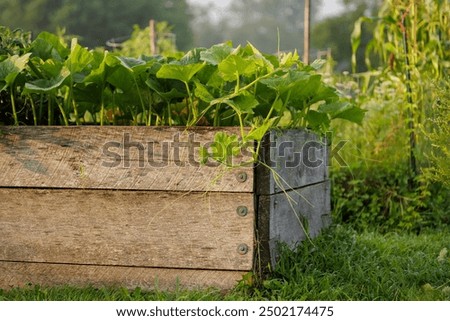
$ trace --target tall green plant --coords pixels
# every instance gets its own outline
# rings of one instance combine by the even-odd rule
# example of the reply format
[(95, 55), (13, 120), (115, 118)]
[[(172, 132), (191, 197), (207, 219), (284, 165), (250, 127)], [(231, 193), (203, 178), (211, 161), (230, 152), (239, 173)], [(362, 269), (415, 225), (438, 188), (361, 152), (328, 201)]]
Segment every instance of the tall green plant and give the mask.
[(412, 174), (417, 177), (419, 171), (416, 159), (420, 156), (419, 152), (423, 146), (417, 136), (417, 128), (423, 121), (430, 111), (433, 100), (433, 88), (429, 85), (433, 82), (440, 83), (450, 67), (450, 5), (448, 1), (435, 0), (425, 1), (385, 0), (377, 18), (362, 17), (357, 22), (352, 36), (353, 58), (353, 66), (356, 67), (356, 53), (360, 43), (362, 22), (370, 22), (376, 24), (374, 36), (366, 51), (366, 62), (369, 68), (373, 68), (370, 59), (370, 53), (376, 53), (383, 61), (382, 70), (385, 77), (400, 79), (399, 85), (402, 92), (403, 102), (398, 108), (403, 114), (409, 142), (410, 150), (409, 161)]
[(428, 151), (426, 156), (430, 159), (432, 166), (426, 169), (426, 173), (434, 180), (441, 183), (448, 188), (450, 187), (450, 104), (450, 77), (446, 77), (445, 86), (436, 89), (437, 97), (432, 107), (432, 113), (426, 120), (425, 124), (421, 127), (425, 135), (430, 142), (431, 147)]

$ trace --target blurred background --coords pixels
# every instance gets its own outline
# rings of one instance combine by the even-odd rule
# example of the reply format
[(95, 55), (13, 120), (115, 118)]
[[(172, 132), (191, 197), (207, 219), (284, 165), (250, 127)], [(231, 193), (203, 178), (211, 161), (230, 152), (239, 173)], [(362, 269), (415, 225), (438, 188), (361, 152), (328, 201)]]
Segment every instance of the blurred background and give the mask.
[[(263, 52), (271, 53), (296, 49), (303, 55), (304, 7), (304, 0), (219, 0), (135, 0), (131, 2), (122, 0), (0, 0), (0, 24), (12, 28), (21, 28), (26, 31), (32, 31), (35, 37), (42, 30), (78, 37), (80, 43), (91, 48), (98, 47), (112, 47), (119, 50), (122, 43), (134, 35), (141, 42), (149, 40), (139, 36), (139, 31), (148, 31), (149, 20), (155, 20), (157, 32), (165, 39), (160, 41), (162, 47), (175, 46), (177, 50), (185, 51), (193, 47), (208, 47), (214, 44), (230, 40), (236, 45), (249, 41)], [(350, 37), (354, 23), (362, 14), (371, 14), (377, 11), (381, 1), (357, 0), (311, 0), (311, 57), (331, 55), (336, 63), (337, 70), (349, 70), (351, 59)], [(362, 36), (362, 49), (367, 42), (367, 37)], [(136, 50), (128, 50), (125, 54), (136, 55)], [(150, 46), (143, 46), (144, 51)]]

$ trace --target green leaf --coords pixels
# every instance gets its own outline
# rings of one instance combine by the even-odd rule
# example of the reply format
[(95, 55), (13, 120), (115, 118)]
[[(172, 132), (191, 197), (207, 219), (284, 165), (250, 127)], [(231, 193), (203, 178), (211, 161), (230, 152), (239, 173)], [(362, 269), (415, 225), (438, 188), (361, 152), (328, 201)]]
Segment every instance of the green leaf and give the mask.
[(237, 109), (242, 113), (253, 114), (253, 110), (259, 105), (259, 103), (255, 96), (250, 93), (246, 91), (244, 91), (238, 96), (234, 98), (233, 97), (232, 103), (233, 101), (233, 106)]
[(295, 52), (283, 53), (280, 56), (279, 62), (280, 60), (280, 67), (287, 68), (291, 68), (291, 67), (300, 63), (301, 63), (301, 61), (297, 51), (293, 51)]
[(352, 33), (351, 36), (352, 58), (352, 68), (353, 72), (356, 72), (356, 65), (357, 63), (356, 58), (356, 54), (359, 47), (361, 43), (362, 27), (362, 23), (365, 22), (371, 22), (372, 20), (371, 18), (365, 17), (360, 17), (354, 24), (354, 28)]
[(62, 86), (64, 82), (70, 75), (70, 71), (66, 67), (62, 67), (61, 71), (57, 77), (50, 79), (40, 79), (30, 82), (26, 83), (24, 91), (30, 93), (48, 93), (53, 91), (57, 89)]
[(300, 78), (293, 83), (291, 92), (290, 99), (295, 105), (301, 106), (305, 102), (311, 103), (312, 100), (316, 101), (323, 100), (316, 95), (318, 91), (322, 84), (321, 75), (311, 75), (306, 78)]
[(72, 49), (68, 58), (65, 63), (65, 64), (69, 71), (73, 74), (79, 73), (87, 69), (94, 60), (93, 54), (83, 47), (78, 44), (75, 44)]
[(252, 140), (261, 141), (264, 136), (271, 127), (272, 127), (274, 123), (278, 118), (279, 117), (276, 117), (269, 119), (261, 124), (259, 124), (251, 129), (249, 133), (245, 136), (246, 141)]
[(88, 84), (93, 83), (103, 87), (106, 85), (106, 81), (109, 76), (114, 72), (120, 63), (117, 57), (113, 56), (105, 51), (102, 59), (98, 67), (92, 70), (84, 79), (84, 83)]
[(210, 155), (208, 151), (204, 146), (200, 146), (199, 155), (201, 164), (204, 165), (207, 163), (210, 157)]
[(172, 89), (168, 92), (164, 92), (164, 90), (160, 85), (157, 80), (150, 78), (145, 81), (147, 86), (160, 96), (164, 101), (169, 102), (173, 100), (173, 99), (182, 98), (186, 97), (186, 94), (179, 91), (175, 88), (170, 88)]
[(211, 48), (204, 51), (200, 53), (201, 60), (213, 65), (217, 66), (219, 64), (225, 59), (232, 53), (233, 49), (229, 43), (223, 43), (225, 44), (221, 44), (213, 46)]
[(351, 108), (352, 108), (352, 104), (348, 103), (350, 102), (344, 102), (338, 101), (332, 103), (326, 104), (322, 104), (318, 109), (319, 112), (326, 113), (333, 117), (340, 113), (341, 113)]
[(201, 62), (201, 55), (204, 50), (206, 50), (206, 48), (194, 48), (185, 54), (179, 61), (180, 64), (185, 65), (196, 64)]
[(28, 53), (22, 56), (15, 55), (9, 57), (0, 63), (0, 81), (5, 81), (7, 86), (11, 86), (14, 82), (16, 78), (25, 68), (29, 60), (31, 54)]
[(237, 80), (240, 76), (244, 76), (253, 74), (257, 69), (257, 67), (254, 60), (246, 59), (239, 56), (233, 54), (229, 56), (221, 62), (218, 66), (222, 79), (226, 81), (233, 81)]
[(36, 38), (31, 45), (31, 51), (33, 55), (42, 59), (42, 60), (53, 59), (60, 61), (65, 60), (68, 55), (69, 55), (70, 51), (61, 41), (59, 37), (51, 33), (47, 32), (42, 32)]
[(310, 127), (315, 130), (319, 130), (319, 131), (325, 128), (328, 128), (330, 124), (330, 120), (328, 115), (327, 114), (312, 110), (309, 110), (306, 116), (306, 119)]
[(241, 145), (236, 135), (232, 134), (231, 135), (223, 132), (217, 132), (214, 138), (214, 142), (210, 146), (211, 152), (205, 149), (201, 152), (201, 156), (206, 163), (208, 158), (211, 158), (222, 164), (226, 165), (231, 166), (233, 162), (233, 156), (237, 156), (241, 151)]
[(333, 103), (321, 105), (318, 110), (323, 113), (326, 113), (330, 115), (331, 119), (335, 119), (338, 118), (347, 120), (361, 125), (365, 115), (366, 111), (357, 107), (352, 104), (348, 102), (342, 102), (338, 101)]
[(352, 107), (334, 116), (333, 119), (334, 119), (338, 118), (347, 120), (353, 122), (357, 124), (362, 125), (363, 120), (367, 111), (359, 108), (357, 107)]
[(203, 101), (208, 102), (206, 103), (211, 103), (215, 98), (208, 90), (204, 85), (197, 81), (195, 83), (195, 93), (194, 91), (195, 96)]
[(273, 63), (269, 60), (275, 56), (273, 56), (265, 55), (258, 50), (254, 45), (249, 42), (248, 41), (246, 48), (248, 52), (249, 50), (249, 58), (255, 60), (255, 63), (261, 67), (266, 67), (268, 71), (269, 72), (273, 72), (275, 68)]
[(316, 70), (319, 70), (326, 64), (326, 60), (322, 59), (316, 59), (310, 66)]
[(204, 63), (198, 63), (196, 64), (185, 65), (177, 64), (171, 64), (163, 65), (160, 69), (156, 74), (158, 78), (169, 79), (174, 79), (179, 80), (185, 83), (188, 83), (196, 73), (200, 71), (204, 67)]
[(135, 79), (132, 70), (127, 68), (121, 64), (119, 64), (117, 68), (116, 67), (112, 73), (106, 78), (107, 82), (117, 88), (120, 88), (123, 92), (127, 92), (129, 93), (135, 90)]

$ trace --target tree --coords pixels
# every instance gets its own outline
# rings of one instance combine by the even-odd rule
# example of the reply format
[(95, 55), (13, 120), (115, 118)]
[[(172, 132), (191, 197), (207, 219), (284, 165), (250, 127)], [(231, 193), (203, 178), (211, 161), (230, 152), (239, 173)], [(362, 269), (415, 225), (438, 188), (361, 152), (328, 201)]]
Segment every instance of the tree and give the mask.
[(130, 35), (135, 24), (144, 27), (148, 25), (149, 18), (159, 21), (167, 21), (174, 26), (174, 31), (177, 35), (177, 46), (184, 51), (192, 45), (192, 35), (189, 23), (191, 18), (188, 5), (186, 0), (173, 1), (169, 0), (136, 0), (132, 2), (121, 0), (79, 0), (75, 1), (65, 0), (0, 0), (0, 21), (8, 27), (15, 28), (19, 27), (37, 33), (44, 30), (55, 32), (58, 27), (65, 28), (68, 33), (81, 36), (80, 43), (91, 47), (103, 46), (108, 39), (116, 37)]
[[(345, 7), (345, 9), (341, 15), (337, 16), (333, 16), (317, 23), (313, 28), (312, 44), (315, 48), (322, 49), (331, 49), (333, 59), (337, 62), (337, 69), (341, 71), (345, 70), (350, 72), (351, 68), (352, 47), (351, 49), (351, 35), (356, 21), (363, 15), (371, 15), (376, 13), (380, 5), (380, 0), (375, 1), (363, 0), (341, 0)], [(358, 52), (358, 62), (357, 71), (363, 71), (367, 69), (364, 63), (364, 52), (367, 45), (372, 38), (373, 32), (373, 26), (366, 25), (362, 31), (361, 40), (361, 48)]]
[[(197, 36), (196, 40), (206, 41), (198, 44), (204, 46), (208, 46), (212, 44), (211, 42), (223, 42), (231, 39), (235, 45), (241, 44), (245, 44), (249, 41), (258, 48), (265, 52), (273, 53), (279, 50), (289, 50), (298, 49), (302, 52), (303, 43), (304, 0), (249, 0), (245, 1), (237, 0), (232, 0), (228, 12), (224, 14), (221, 18), (211, 17), (203, 13), (199, 19), (198, 27), (195, 31)], [(313, 1), (313, 20), (319, 4), (322, 1)], [(278, 42), (281, 43), (278, 49)]]

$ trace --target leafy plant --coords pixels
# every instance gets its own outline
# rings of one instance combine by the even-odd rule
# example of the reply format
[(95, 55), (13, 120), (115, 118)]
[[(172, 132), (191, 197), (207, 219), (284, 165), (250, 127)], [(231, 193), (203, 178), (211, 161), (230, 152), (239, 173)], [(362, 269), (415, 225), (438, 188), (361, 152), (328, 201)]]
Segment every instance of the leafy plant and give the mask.
[(448, 13), (450, 9), (449, 2), (437, 0), (425, 1), (385, 0), (377, 18), (361, 17), (355, 25), (352, 37), (353, 57), (353, 66), (356, 67), (356, 54), (361, 41), (361, 23), (375, 23), (374, 38), (367, 47), (365, 61), (369, 68), (373, 70), (370, 58), (370, 53), (374, 53), (381, 57), (383, 77), (396, 78), (401, 80), (398, 84), (403, 101), (399, 106), (403, 116), (409, 142), (409, 161), (411, 172), (411, 181), (420, 174), (420, 159), (420, 139), (417, 129), (430, 111), (432, 103), (435, 98), (430, 83), (435, 82), (440, 83), (450, 68), (450, 21)]
[[(230, 42), (208, 48), (195, 48), (181, 57), (142, 56), (138, 58), (119, 56), (113, 53), (89, 50), (80, 46), (74, 39), (69, 47), (59, 36), (44, 32), (37, 37), (21, 55), (7, 56), (2, 60), (3, 71), (0, 75), (10, 90), (13, 124), (26, 123), (23, 117), (31, 106), (34, 124), (63, 125), (90, 123), (100, 124), (169, 125), (192, 126), (196, 125), (237, 126), (241, 128), (240, 143), (244, 145), (251, 140), (260, 141), (269, 128), (307, 128), (319, 132), (328, 130), (331, 120), (339, 118), (361, 123), (364, 111), (342, 100), (336, 90), (325, 83), (316, 71), (322, 64), (318, 61), (309, 66), (302, 63), (296, 52), (277, 55), (264, 54), (250, 44), (244, 47), (233, 48)], [(17, 112), (14, 97), (27, 97), (30, 104), (20, 106), (21, 114)], [(218, 135), (216, 144), (232, 139)], [(47, 105), (47, 118), (43, 117), (43, 108)], [(20, 85), (13, 81), (20, 76)]]
[(442, 87), (436, 89), (437, 94), (437, 98), (433, 104), (432, 111), (426, 120), (426, 123), (421, 127), (425, 135), (431, 146), (427, 154), (428, 159), (430, 160), (432, 165), (425, 170), (425, 174), (433, 180), (441, 183), (448, 188), (450, 188), (450, 112), (450, 79), (448, 76), (446, 81)]
[[(448, 2), (438, 1), (426, 1), (416, 2), (396, 0), (385, 0), (377, 18), (362, 17), (355, 26), (352, 42), (355, 55), (358, 49), (362, 24), (372, 23), (375, 28), (374, 38), (366, 53), (366, 63), (371, 70), (367, 72), (349, 75), (339, 75), (329, 80), (356, 105), (368, 111), (362, 126), (344, 126), (335, 122), (334, 140), (347, 142), (339, 152), (347, 167), (342, 168), (335, 161), (332, 173), (335, 216), (338, 220), (350, 223), (359, 229), (379, 229), (383, 231), (406, 229), (418, 231), (425, 226), (438, 227), (449, 223), (449, 199), (450, 191), (446, 184), (431, 178), (444, 169), (447, 161), (444, 146), (448, 145), (448, 138), (444, 132), (448, 124), (445, 120), (445, 100), (442, 94), (448, 87), (449, 49)], [(372, 58), (376, 54), (380, 65), (376, 66)]]
[[(150, 33), (150, 26), (142, 29), (137, 25), (134, 25), (130, 39), (127, 40), (120, 44), (119, 49), (114, 51), (118, 54), (123, 56), (136, 57), (143, 55), (151, 56)], [(169, 25), (166, 21), (155, 23), (155, 34), (156, 42), (155, 53), (164, 56), (177, 56), (177, 49), (175, 43), (175, 34), (173, 33), (173, 26)]]

